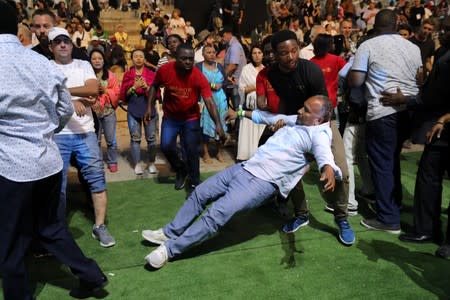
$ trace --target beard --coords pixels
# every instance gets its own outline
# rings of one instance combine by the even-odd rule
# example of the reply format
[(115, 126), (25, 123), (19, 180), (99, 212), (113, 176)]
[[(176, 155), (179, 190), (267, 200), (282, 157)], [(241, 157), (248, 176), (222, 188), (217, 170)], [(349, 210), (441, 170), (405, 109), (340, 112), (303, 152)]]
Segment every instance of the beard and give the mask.
[(41, 33), (41, 34), (37, 36), (38, 39), (41, 45), (41, 46), (46, 47), (48, 47), (49, 43), (48, 37), (45, 33)]

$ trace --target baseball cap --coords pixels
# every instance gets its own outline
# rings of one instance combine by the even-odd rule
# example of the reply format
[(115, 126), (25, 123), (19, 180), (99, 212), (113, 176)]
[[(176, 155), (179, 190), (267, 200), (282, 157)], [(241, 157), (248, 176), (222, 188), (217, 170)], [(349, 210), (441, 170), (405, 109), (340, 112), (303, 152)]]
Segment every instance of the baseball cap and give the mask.
[(94, 35), (91, 39), (91, 41), (96, 41), (100, 40), (99, 37)]
[(57, 27), (53, 27), (49, 32), (48, 37), (49, 41), (53, 41), (56, 37), (61, 36), (61, 35), (64, 36), (68, 37), (70, 40), (70, 36), (67, 30), (63, 28)]
[(84, 23), (90, 24), (91, 23), (89, 19), (85, 19), (87, 20), (84, 20)]

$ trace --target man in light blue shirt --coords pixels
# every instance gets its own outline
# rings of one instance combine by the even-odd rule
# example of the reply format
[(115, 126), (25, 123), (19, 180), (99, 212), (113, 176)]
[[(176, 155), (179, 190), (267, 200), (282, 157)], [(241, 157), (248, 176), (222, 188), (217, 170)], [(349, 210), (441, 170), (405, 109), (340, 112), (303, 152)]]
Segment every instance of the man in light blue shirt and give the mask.
[[(199, 185), (192, 193), (178, 212), (174, 220), (162, 228), (154, 231), (150, 230), (143, 230), (142, 235), (146, 240), (161, 245), (145, 258), (153, 268), (160, 268), (170, 259), (182, 253), (192, 246), (205, 240), (215, 233), (229, 221), (233, 215), (241, 211), (258, 207), (271, 197), (278, 190), (283, 196), (287, 195), (309, 168), (305, 153), (313, 153), (321, 173), (321, 181), (325, 182), (323, 191), (333, 191), (335, 184), (335, 177), (342, 178), (341, 170), (335, 165), (331, 149), (331, 130), (328, 122), (331, 114), (331, 105), (327, 97), (321, 96), (314, 96), (307, 100), (297, 116), (274, 115), (267, 112), (253, 112), (252, 118), (255, 122), (272, 124), (282, 117), (288, 126), (279, 129), (264, 145), (259, 148), (251, 159), (244, 163), (239, 163), (220, 172)], [(205, 211), (206, 206), (211, 203), (211, 207)], [(196, 222), (191, 223), (201, 216)]]
[(63, 164), (58, 148), (53, 139), (54, 133), (62, 129), (69, 120), (73, 112), (70, 94), (66, 86), (67, 79), (58, 69), (43, 56), (22, 46), (17, 37), (17, 12), (14, 2), (0, 0), (0, 84), (0, 220), (0, 273), (2, 277), (2, 288), (5, 299), (33, 299), (33, 295), (28, 286), (25, 257), (32, 238), (36, 236), (44, 247), (63, 263), (67, 264), (80, 280), (81, 289), (73, 291), (73, 295), (85, 294), (106, 285), (107, 280), (94, 260), (86, 258), (69, 233), (64, 219), (58, 217), (57, 213), (60, 202), (59, 194)]

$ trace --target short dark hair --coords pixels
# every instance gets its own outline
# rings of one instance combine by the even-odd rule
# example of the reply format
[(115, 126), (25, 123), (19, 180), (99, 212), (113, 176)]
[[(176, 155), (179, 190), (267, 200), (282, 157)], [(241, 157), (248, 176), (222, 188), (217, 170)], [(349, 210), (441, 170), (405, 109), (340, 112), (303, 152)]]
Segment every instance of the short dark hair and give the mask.
[(0, 0), (0, 34), (10, 34), (17, 35), (18, 29), (18, 14), (15, 3), (9, 0)]
[(187, 43), (182, 43), (177, 47), (176, 54), (177, 58), (181, 50), (192, 50), (193, 52), (193, 48), (191, 44)]
[(55, 15), (50, 9), (46, 8), (42, 8), (35, 10), (33, 14), (32, 15), (32, 20), (36, 15), (43, 16), (41, 15), (46, 15), (50, 17), (52, 19), (52, 23), (55, 24), (56, 20), (56, 16)]
[(315, 56), (320, 57), (324, 57), (325, 55), (333, 50), (333, 43), (334, 41), (332, 36), (328, 34), (318, 34), (313, 43), (314, 51)]
[(395, 12), (389, 9), (382, 9), (376, 14), (375, 19), (374, 29), (378, 32), (381, 31), (381, 32), (388, 31), (395, 31), (396, 27), (397, 20), (397, 16)]
[(272, 35), (271, 42), (272, 48), (275, 52), (277, 50), (277, 46), (281, 43), (288, 40), (293, 40), (297, 41), (297, 37), (295, 33), (293, 31), (287, 30), (282, 30)]
[(400, 23), (398, 26), (397, 31), (404, 30), (408, 31), (409, 33), (410, 35), (412, 31), (412, 29), (410, 25), (406, 23)]

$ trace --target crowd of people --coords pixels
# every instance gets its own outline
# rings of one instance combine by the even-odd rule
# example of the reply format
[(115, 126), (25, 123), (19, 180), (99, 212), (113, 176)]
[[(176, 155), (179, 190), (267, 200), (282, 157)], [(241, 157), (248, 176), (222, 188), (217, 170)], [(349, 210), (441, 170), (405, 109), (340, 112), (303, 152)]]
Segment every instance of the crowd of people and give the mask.
[[(158, 145), (175, 175), (175, 190), (188, 188), (189, 196), (173, 220), (162, 228), (142, 231), (143, 238), (159, 246), (145, 258), (152, 267), (159, 268), (191, 247), (213, 235), (241, 210), (254, 208), (268, 201), (274, 201), (280, 213), (290, 218), (281, 231), (290, 234), (309, 224), (310, 214), (302, 181), (313, 160), (317, 162), (326, 202), (325, 209), (333, 214), (340, 242), (349, 247), (357, 238), (347, 218), (356, 215), (362, 201), (367, 202), (375, 212), (375, 217), (361, 219), (361, 225), (369, 229), (395, 234), (404, 242), (432, 242), (439, 245), (436, 256), (450, 258), (450, 222), (445, 235), (442, 229), (441, 210), (444, 175), (450, 173), (450, 89), (447, 81), (450, 76), (450, 12), (447, 2), (393, 1), (386, 7), (372, 0), (361, 2), (327, 0), (324, 7), (313, 1), (267, 1), (267, 21), (246, 34), (241, 28), (248, 8), (241, 0), (215, 1), (207, 27), (196, 32), (177, 7), (168, 15), (161, 16), (162, 8), (154, 1), (112, 3), (90, 0), (50, 3), (38, 0), (32, 15), (26, 8), (29, 4), (0, 0), (0, 48), (1, 82), (5, 83), (0, 95), (0, 185), (4, 192), (0, 200), (0, 223), (0, 243), (0, 263), (5, 299), (27, 299), (30, 295), (23, 258), (33, 239), (71, 268), (81, 285), (72, 295), (88, 294), (103, 287), (108, 281), (95, 262), (85, 257), (68, 232), (65, 219), (68, 166), (75, 165), (93, 203), (95, 218), (91, 234), (104, 247), (114, 246), (116, 241), (105, 224), (108, 200), (106, 188), (104, 163), (111, 174), (118, 171), (117, 121), (116, 110), (120, 102), (126, 104), (130, 144), (130, 161), (136, 175), (159, 173), (155, 162)], [(408, 140), (424, 146), (417, 173), (414, 196), (414, 222), (412, 232), (401, 233), (400, 218), (403, 209), (400, 161), (400, 153)], [(140, 36), (146, 47), (131, 44), (124, 24), (116, 24), (114, 33), (103, 30), (98, 12), (112, 8), (140, 10)], [(223, 143), (227, 136), (236, 140), (236, 164), (200, 182), (200, 160), (208, 164), (223, 160)], [(141, 158), (142, 128), (146, 141), (148, 162), (144, 165)], [(356, 183), (354, 166), (359, 167), (360, 187)], [(106, 142), (106, 157), (101, 150), (102, 135)], [(212, 140), (216, 145), (214, 155), (208, 146)], [(292, 201), (293, 212), (289, 211), (288, 201)], [(49, 70), (43, 77), (39, 70)], [(18, 154), (17, 147), (26, 150)]]

